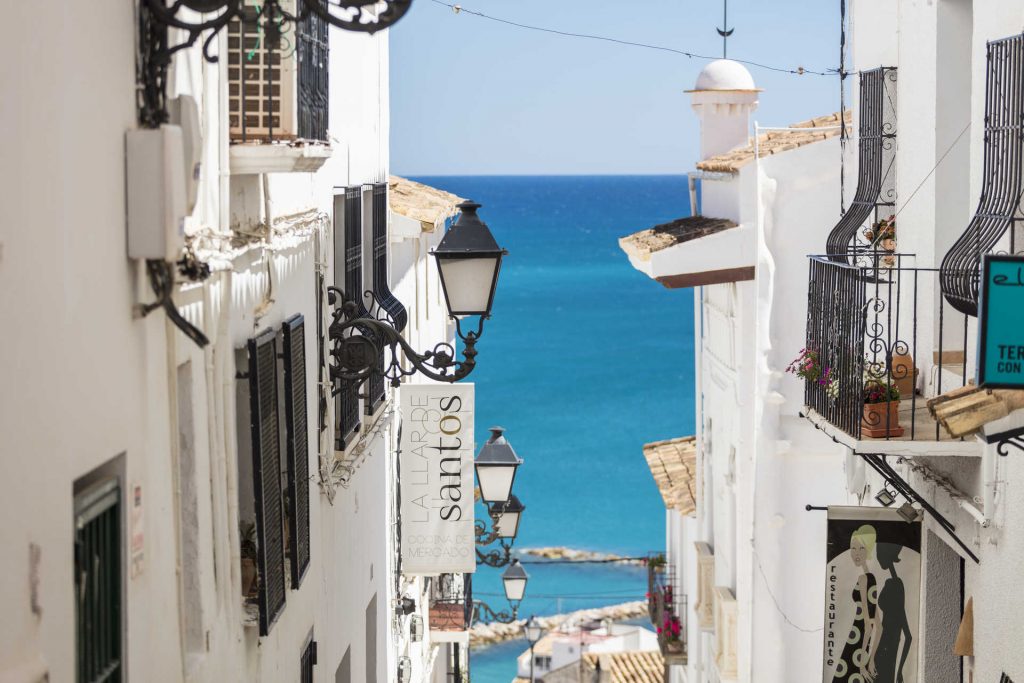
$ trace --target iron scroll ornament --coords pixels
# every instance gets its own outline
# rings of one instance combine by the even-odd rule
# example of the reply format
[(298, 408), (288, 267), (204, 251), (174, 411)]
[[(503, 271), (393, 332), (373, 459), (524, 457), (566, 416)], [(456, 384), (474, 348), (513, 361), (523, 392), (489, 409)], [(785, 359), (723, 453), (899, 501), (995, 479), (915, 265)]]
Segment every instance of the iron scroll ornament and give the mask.
[[(475, 367), (476, 343), (482, 333), (483, 317), (479, 318), (476, 329), (463, 333), (461, 320), (455, 317), (456, 331), (463, 344), (462, 359), (456, 360), (454, 346), (443, 341), (424, 353), (417, 352), (398, 332), (389, 313), (381, 307), (372, 291), (364, 293), (373, 302), (368, 313), (362, 312), (358, 302), (348, 297), (339, 287), (328, 287), (328, 303), (332, 308), (329, 335), (332, 343), (330, 353), (333, 360), (329, 374), (334, 381), (362, 383), (376, 372), (387, 378), (393, 387), (399, 386), (402, 377), (420, 373), (435, 381), (452, 383), (467, 377)], [(391, 349), (390, 360), (381, 368), (379, 361), (384, 348)], [(400, 348), (411, 367), (402, 367)]]
[[(281, 0), (265, 0), (258, 8), (262, 22), (269, 31), (276, 27), (279, 31), (283, 23), (295, 24), (311, 14), (315, 14), (331, 25), (349, 31), (373, 33), (390, 27), (403, 17), (410, 8), (412, 0), (295, 0), (298, 12), (289, 12), (283, 8)], [(188, 34), (183, 42), (164, 48), (164, 57), (168, 58), (177, 51), (194, 45), (202, 34), (209, 32), (203, 42), (203, 55), (208, 62), (218, 62), (218, 57), (210, 53), (210, 48), (219, 32), (233, 19), (240, 18), (245, 4), (244, 0), (141, 0), (156, 21), (168, 27), (184, 30)]]
[(472, 623), (475, 623), (481, 616), (485, 618), (487, 623), (495, 623), (510, 624), (517, 621), (519, 604), (512, 604), (510, 610), (505, 610), (500, 612), (496, 612), (488, 605), (482, 601), (473, 601), (473, 614)]

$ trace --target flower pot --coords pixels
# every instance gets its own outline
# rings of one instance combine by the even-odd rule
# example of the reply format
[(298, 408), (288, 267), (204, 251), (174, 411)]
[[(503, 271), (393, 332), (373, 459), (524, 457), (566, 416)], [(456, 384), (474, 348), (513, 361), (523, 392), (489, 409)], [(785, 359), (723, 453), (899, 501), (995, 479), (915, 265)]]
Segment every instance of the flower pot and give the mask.
[(909, 354), (894, 354), (891, 360), (891, 370), (890, 374), (893, 384), (897, 387), (901, 398), (909, 398), (915, 393), (918, 371), (914, 364), (913, 357)]
[(896, 252), (896, 239), (888, 238), (881, 240), (881, 246), (883, 250), (890, 252)]
[(901, 437), (905, 431), (899, 424), (899, 401), (891, 401), (886, 403), (864, 403), (863, 408), (863, 414), (861, 426), (861, 436), (869, 438)]

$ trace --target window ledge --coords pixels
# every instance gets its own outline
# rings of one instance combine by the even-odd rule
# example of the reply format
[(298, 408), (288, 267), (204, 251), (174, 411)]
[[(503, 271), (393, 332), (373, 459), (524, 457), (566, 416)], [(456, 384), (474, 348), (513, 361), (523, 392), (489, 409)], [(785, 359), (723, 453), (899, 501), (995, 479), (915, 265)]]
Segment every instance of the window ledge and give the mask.
[(266, 173), (315, 172), (320, 169), (333, 152), (330, 145), (317, 142), (300, 144), (237, 143), (230, 146), (230, 167), (232, 175), (240, 175)]

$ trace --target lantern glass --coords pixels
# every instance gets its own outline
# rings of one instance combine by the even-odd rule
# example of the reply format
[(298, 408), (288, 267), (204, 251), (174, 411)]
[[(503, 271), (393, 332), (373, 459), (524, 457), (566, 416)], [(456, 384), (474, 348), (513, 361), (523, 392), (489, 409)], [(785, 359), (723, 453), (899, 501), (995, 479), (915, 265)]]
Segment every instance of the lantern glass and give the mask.
[(501, 254), (476, 257), (437, 257), (441, 282), (444, 291), (449, 314), (454, 317), (478, 315), (489, 316), (498, 275), (500, 268)]
[(509, 602), (518, 602), (522, 600), (525, 594), (525, 589), (529, 577), (517, 559), (513, 561), (502, 576), (506, 597)]

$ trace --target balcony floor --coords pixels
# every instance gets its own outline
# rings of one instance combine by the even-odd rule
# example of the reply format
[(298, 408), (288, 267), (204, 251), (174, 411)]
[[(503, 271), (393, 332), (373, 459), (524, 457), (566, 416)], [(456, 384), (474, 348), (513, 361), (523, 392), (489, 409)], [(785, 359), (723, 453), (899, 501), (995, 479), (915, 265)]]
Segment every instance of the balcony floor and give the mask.
[(898, 437), (878, 438), (864, 437), (857, 439), (829, 422), (824, 417), (808, 407), (804, 407), (804, 414), (815, 426), (838, 442), (858, 453), (916, 456), (946, 456), (981, 457), (983, 450), (977, 439), (952, 439), (929, 414), (926, 397), (917, 396), (915, 400), (904, 399), (900, 402), (899, 421), (904, 430), (903, 435)]

